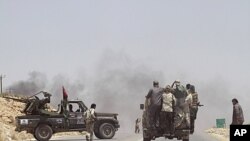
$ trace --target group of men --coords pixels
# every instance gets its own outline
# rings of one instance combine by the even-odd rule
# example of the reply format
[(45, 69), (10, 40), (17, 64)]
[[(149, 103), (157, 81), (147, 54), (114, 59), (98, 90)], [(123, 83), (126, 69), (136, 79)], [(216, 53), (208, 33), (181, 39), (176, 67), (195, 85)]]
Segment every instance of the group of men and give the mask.
[[(175, 128), (174, 121), (174, 115), (175, 107), (177, 106), (181, 107), (185, 115), (187, 126), (187, 127), (191, 127), (190, 129), (194, 130), (194, 120), (195, 120), (198, 109), (199, 102), (198, 99), (198, 95), (195, 91), (195, 87), (192, 85), (188, 84), (187, 83), (186, 88), (182, 85), (181, 85), (180, 81), (176, 80), (172, 85), (168, 85), (164, 88), (159, 87), (159, 82), (157, 81), (153, 81), (153, 88), (149, 90), (149, 91), (146, 97), (146, 101), (148, 106), (148, 111), (149, 125), (150, 125), (152, 129), (158, 128), (162, 128), (163, 132), (165, 133), (173, 136)], [(190, 116), (194, 116), (191, 118), (190, 120)]]

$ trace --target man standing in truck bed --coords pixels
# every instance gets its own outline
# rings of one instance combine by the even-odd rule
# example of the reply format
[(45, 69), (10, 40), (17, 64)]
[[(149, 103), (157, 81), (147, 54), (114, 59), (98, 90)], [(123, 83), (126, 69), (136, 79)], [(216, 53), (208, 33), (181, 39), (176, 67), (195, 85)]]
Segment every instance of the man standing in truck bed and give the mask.
[(174, 132), (174, 114), (173, 110), (174, 111), (173, 107), (175, 106), (176, 100), (175, 96), (172, 94), (172, 90), (170, 86), (168, 84), (165, 89), (165, 93), (163, 93), (162, 98), (162, 102), (161, 117), (161, 127), (164, 131), (164, 133), (168, 136), (173, 136)]
[(149, 114), (149, 123), (151, 127), (152, 128), (154, 129), (159, 126), (157, 122), (159, 122), (159, 114), (161, 110), (162, 96), (162, 95), (164, 91), (164, 89), (160, 87), (159, 86), (159, 82), (157, 81), (153, 81), (153, 88), (149, 90), (148, 95), (146, 97), (148, 101), (148, 99), (150, 100), (150, 104), (148, 108)]

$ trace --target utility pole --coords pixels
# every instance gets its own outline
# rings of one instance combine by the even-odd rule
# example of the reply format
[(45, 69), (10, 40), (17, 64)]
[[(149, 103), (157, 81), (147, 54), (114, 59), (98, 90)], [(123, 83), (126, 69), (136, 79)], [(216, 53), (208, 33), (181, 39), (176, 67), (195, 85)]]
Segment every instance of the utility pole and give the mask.
[(2, 94), (2, 82), (3, 78), (7, 75), (2, 75), (1, 73), (0, 77), (1, 87), (0, 85), (1, 89), (1, 93), (0, 94)]

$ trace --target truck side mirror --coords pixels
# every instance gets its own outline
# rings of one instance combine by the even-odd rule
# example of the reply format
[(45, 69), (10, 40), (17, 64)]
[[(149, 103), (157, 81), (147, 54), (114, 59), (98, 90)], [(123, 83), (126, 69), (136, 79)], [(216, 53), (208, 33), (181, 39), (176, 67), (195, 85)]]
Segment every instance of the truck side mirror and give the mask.
[(140, 104), (140, 109), (143, 110), (144, 108), (144, 104)]

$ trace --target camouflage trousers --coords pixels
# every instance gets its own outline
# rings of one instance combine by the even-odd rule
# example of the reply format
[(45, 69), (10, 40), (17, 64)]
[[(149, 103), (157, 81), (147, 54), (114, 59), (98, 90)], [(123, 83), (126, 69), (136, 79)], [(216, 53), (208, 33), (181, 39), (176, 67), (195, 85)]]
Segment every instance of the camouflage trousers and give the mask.
[(196, 119), (197, 114), (198, 110), (198, 107), (197, 106), (193, 106), (191, 107), (190, 108), (190, 117), (194, 119)]
[(191, 123), (190, 118), (190, 112), (186, 112), (188, 113), (185, 113), (186, 125), (189, 129), (190, 127), (190, 121)]
[(195, 125), (195, 120), (197, 116), (198, 108), (199, 107), (191, 107), (190, 110), (190, 129), (191, 135), (194, 131)]
[(86, 139), (88, 141), (93, 141), (93, 137), (94, 127), (94, 121), (88, 120), (86, 120), (86, 132), (87, 130)]

